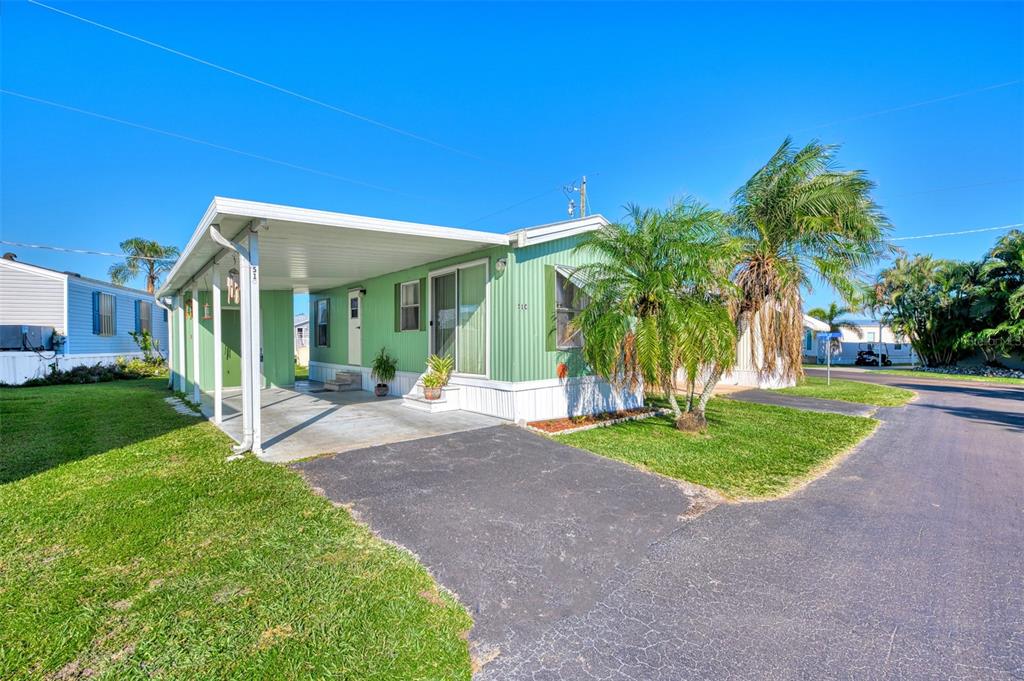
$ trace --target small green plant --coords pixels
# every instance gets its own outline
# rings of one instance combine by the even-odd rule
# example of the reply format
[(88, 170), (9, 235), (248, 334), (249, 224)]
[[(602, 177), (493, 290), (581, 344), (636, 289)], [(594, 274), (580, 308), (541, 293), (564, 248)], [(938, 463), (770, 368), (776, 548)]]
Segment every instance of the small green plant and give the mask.
[(394, 380), (397, 372), (397, 360), (387, 354), (386, 348), (382, 347), (371, 363), (371, 374), (378, 380), (380, 384), (387, 384)]
[(442, 387), (446, 385), (450, 379), (454, 366), (453, 356), (449, 355), (438, 355), (434, 354), (429, 356), (427, 363), (427, 376), (432, 374), (438, 377), (440, 384), (436, 387)]
[(437, 388), (443, 388), (447, 381), (440, 375), (429, 370), (422, 378), (423, 387), (432, 389)]

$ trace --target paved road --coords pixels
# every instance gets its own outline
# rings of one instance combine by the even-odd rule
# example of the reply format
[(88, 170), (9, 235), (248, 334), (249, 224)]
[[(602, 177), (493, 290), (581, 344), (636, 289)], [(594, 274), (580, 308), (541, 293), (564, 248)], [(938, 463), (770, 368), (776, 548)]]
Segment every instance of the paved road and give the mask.
[(730, 399), (754, 403), (788, 407), (805, 410), (854, 416), (872, 416), (876, 409), (874, 406), (854, 403), (844, 401), (807, 397), (784, 394), (774, 390), (760, 389), (751, 389), (732, 392), (726, 396)]
[[(594, 584), (560, 616), (544, 620), (501, 642), (501, 654), (480, 671), (480, 679), (882, 678), (1024, 679), (1024, 389), (876, 375), (859, 378), (916, 389), (921, 396), (907, 407), (878, 410), (883, 423), (876, 435), (830, 474), (785, 500), (755, 504), (721, 505), (691, 520), (669, 522), (663, 516), (653, 538), (641, 551), (636, 530), (622, 540), (631, 549), (615, 553), (616, 567), (591, 572)], [(408, 518), (404, 544), (419, 553), (445, 583), (441, 552), (428, 558), (424, 552), (457, 537), (416, 530), (429, 524), (425, 518)], [(466, 601), (484, 632), (494, 632), (492, 599), (485, 587)], [(636, 486), (623, 488), (616, 503), (638, 508), (624, 526), (643, 522), (645, 501), (631, 502)], [(345, 496), (343, 483), (337, 492), (359, 510), (383, 508), (387, 491), (376, 502)], [(489, 565), (461, 566), (484, 586)], [(505, 450), (490, 452), (503, 467), (518, 445), (507, 440)], [(537, 574), (557, 586), (557, 564)], [(425, 493), (458, 494), (444, 485), (426, 486)], [(587, 485), (584, 468), (564, 481)], [(392, 539), (392, 528), (377, 525), (371, 511), (370, 524)], [(609, 543), (606, 535), (585, 549), (594, 550)], [(538, 546), (561, 540), (542, 534)], [(550, 491), (542, 475), (532, 481)], [(541, 514), (559, 510), (546, 504)], [(474, 445), (462, 443), (468, 457)]]

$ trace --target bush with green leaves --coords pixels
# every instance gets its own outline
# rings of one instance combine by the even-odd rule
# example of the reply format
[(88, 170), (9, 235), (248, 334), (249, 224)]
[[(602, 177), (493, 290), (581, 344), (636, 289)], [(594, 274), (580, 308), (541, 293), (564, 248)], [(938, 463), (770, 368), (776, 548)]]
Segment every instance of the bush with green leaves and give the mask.
[(72, 384), (84, 384), (136, 379), (161, 376), (165, 371), (162, 363), (158, 364), (144, 359), (118, 357), (114, 364), (77, 365), (69, 369), (60, 369), (56, 362), (49, 365), (50, 371), (44, 376), (27, 380), (21, 385), (25, 387)]

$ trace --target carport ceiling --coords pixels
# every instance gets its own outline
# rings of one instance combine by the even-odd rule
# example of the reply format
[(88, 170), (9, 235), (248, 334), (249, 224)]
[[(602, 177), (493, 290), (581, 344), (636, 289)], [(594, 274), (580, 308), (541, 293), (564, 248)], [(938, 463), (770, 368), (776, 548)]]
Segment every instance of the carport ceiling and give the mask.
[(160, 292), (161, 296), (186, 286), (194, 276), (205, 268), (219, 252), (221, 261), (232, 261), (232, 256), (217, 245), (208, 235), (209, 224), (218, 224), (223, 235), (231, 239), (241, 239), (250, 220), (266, 220), (267, 228), (259, 233), (261, 289), (307, 291), (354, 284), (372, 277), (510, 242), (508, 235), (373, 218), (229, 199), (215, 198)]

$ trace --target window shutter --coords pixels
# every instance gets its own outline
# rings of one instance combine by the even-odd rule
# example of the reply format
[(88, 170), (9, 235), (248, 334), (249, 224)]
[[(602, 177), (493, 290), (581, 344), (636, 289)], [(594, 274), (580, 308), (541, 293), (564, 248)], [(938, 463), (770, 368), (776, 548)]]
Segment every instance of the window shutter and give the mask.
[(422, 277), (419, 281), (419, 329), (422, 331), (427, 329), (427, 306), (426, 301), (427, 279)]
[(101, 332), (101, 328), (99, 308), (99, 291), (93, 291), (92, 294), (93, 329), (93, 334), (98, 336)]
[(111, 335), (117, 335), (117, 296), (111, 294)]
[(135, 326), (135, 332), (142, 332), (141, 307), (141, 301), (137, 299), (134, 302)]
[(401, 332), (401, 283), (396, 283), (394, 286), (394, 332)]
[(545, 347), (547, 351), (557, 351), (556, 313), (556, 289), (557, 285), (556, 276), (556, 268), (552, 265), (545, 265), (544, 270), (545, 284), (544, 288), (545, 340)]

